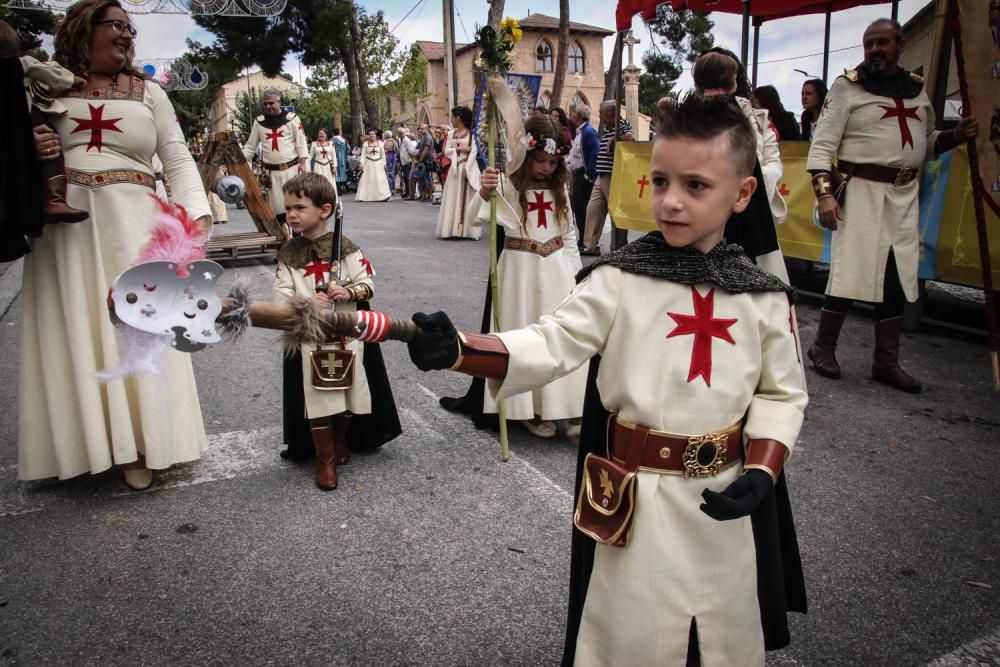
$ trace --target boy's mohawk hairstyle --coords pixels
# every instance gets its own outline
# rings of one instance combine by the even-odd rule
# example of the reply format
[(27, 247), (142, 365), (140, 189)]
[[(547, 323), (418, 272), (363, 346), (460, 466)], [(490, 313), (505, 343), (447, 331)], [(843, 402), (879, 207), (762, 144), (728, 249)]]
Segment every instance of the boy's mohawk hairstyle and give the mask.
[(684, 96), (679, 102), (660, 108), (656, 124), (658, 138), (684, 138), (710, 140), (724, 133), (728, 134), (730, 150), (738, 172), (743, 175), (753, 175), (757, 141), (756, 132), (732, 95), (715, 95), (707, 96), (693, 92)]

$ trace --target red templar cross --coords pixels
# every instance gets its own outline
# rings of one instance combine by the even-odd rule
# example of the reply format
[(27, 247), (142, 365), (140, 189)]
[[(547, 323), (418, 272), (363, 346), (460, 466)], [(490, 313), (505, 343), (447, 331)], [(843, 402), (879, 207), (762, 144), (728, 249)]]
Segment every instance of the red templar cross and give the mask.
[(103, 119), (103, 113), (106, 105), (97, 106), (88, 104), (90, 112), (90, 118), (70, 118), (77, 123), (77, 127), (71, 132), (74, 133), (90, 130), (91, 134), (87, 149), (88, 152), (91, 148), (97, 148), (98, 152), (102, 152), (103, 144), (103, 131), (107, 130), (121, 133), (123, 131), (115, 125), (123, 118), (107, 119)]
[(285, 136), (283, 132), (278, 129), (275, 129), (270, 132), (265, 134), (265, 138), (270, 139), (271, 141), (271, 150), (275, 151), (279, 150), (278, 138)]
[(528, 213), (538, 211), (537, 224), (538, 229), (547, 228), (547, 222), (546, 211), (553, 211), (553, 201), (545, 201), (543, 192), (535, 191), (534, 193), (535, 201), (528, 204)]
[(328, 262), (325, 262), (318, 258), (314, 258), (311, 263), (302, 268), (304, 268), (305, 277), (313, 276), (316, 285), (322, 284), (324, 275), (330, 271), (332, 265)]
[(913, 140), (911, 132), (906, 119), (910, 118), (921, 121), (917, 113), (918, 107), (906, 107), (902, 98), (893, 98), (895, 106), (893, 107), (878, 105), (885, 112), (880, 119), (892, 118), (896, 118), (898, 122), (901, 138), (901, 148), (905, 148), (907, 144), (913, 149)]
[(788, 197), (790, 193), (790, 191), (788, 188), (786, 183), (781, 183), (781, 185), (778, 191), (783, 197)]
[(689, 374), (687, 381), (690, 382), (700, 375), (705, 381), (707, 386), (711, 386), (712, 354), (712, 338), (718, 337), (734, 345), (736, 343), (728, 331), (729, 327), (736, 323), (738, 319), (714, 319), (714, 287), (703, 298), (695, 287), (691, 287), (694, 305), (694, 316), (670, 312), (666, 313), (678, 324), (666, 337), (692, 334), (695, 336), (693, 346)]
[(641, 179), (637, 180), (636, 184), (640, 186), (639, 199), (642, 199), (644, 193), (644, 189), (650, 182), (645, 174), (644, 174)]
[(365, 269), (368, 276), (373, 276), (374, 274), (373, 267), (371, 262), (367, 257), (362, 256), (360, 262)]

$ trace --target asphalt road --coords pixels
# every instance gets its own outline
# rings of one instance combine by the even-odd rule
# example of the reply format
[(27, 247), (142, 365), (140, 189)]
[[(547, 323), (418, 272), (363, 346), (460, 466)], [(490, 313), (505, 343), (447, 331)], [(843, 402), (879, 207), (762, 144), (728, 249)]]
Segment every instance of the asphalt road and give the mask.
[[(193, 356), (211, 448), (201, 461), (169, 470), (147, 493), (128, 492), (115, 471), (68, 481), (18, 482), (16, 468), (20, 264), (0, 265), (0, 401), (7, 406), (0, 418), (0, 665), (223, 665), (292, 664), (385, 665), (554, 665), (562, 654), (575, 448), (559, 437), (545, 442), (512, 425), (510, 462), (500, 462), (497, 437), (438, 407), (437, 397), (462, 393), (469, 381), (459, 374), (418, 372), (399, 343), (382, 346), (405, 433), (373, 455), (357, 456), (340, 472), (341, 488), (327, 494), (314, 489), (311, 466), (280, 460), (280, 347), (274, 332), (253, 331), (235, 345), (218, 345)], [(989, 385), (989, 359), (982, 340), (941, 332), (904, 335), (904, 362), (926, 385), (921, 395), (902, 394), (868, 379), (873, 326), (860, 312), (849, 317), (838, 353), (846, 375), (837, 383), (809, 374), (811, 406), (788, 473), (810, 598), (810, 614), (792, 617), (793, 644), (768, 658), (772, 665), (1000, 665), (1000, 592), (996, 464), (1000, 443), (1000, 401)], [(487, 264), (488, 242), (434, 240), (437, 207), (404, 201), (358, 205), (347, 199), (347, 234), (365, 250), (377, 270), (375, 307), (399, 315), (444, 308), (461, 328), (478, 330)], [(257, 298), (269, 299), (274, 268), (272, 259), (229, 263), (222, 284), (248, 278)], [(803, 340), (812, 340), (818, 307), (803, 301), (798, 310)], [(216, 228), (219, 234), (248, 228), (245, 212), (231, 209), (232, 223)]]

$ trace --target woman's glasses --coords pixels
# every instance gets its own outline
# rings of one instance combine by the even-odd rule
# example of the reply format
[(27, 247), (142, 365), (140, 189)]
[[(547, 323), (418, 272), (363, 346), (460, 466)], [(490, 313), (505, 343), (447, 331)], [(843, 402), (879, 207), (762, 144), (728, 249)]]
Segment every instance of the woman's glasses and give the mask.
[(103, 24), (110, 25), (113, 30), (119, 35), (126, 31), (134, 38), (137, 36), (137, 31), (135, 27), (128, 23), (126, 23), (120, 20), (103, 20), (95, 22), (95, 25), (101, 25)]

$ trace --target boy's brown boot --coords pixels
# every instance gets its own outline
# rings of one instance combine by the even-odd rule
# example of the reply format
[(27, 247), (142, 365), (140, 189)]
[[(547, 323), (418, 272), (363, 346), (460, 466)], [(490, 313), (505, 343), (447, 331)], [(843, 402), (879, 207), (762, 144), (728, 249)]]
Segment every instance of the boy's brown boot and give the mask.
[(347, 464), (350, 459), (350, 452), (347, 442), (347, 434), (351, 419), (350, 415), (342, 415), (331, 417), (335, 455), (337, 464)]
[(821, 309), (819, 326), (815, 340), (807, 351), (807, 356), (813, 363), (814, 370), (822, 376), (838, 380), (841, 376), (841, 369), (835, 355), (835, 350), (841, 329), (847, 313)]
[[(44, 224), (63, 223), (74, 223), (83, 221), (89, 216), (89, 212), (71, 207), (66, 202), (67, 183), (65, 174), (61, 174), (45, 179), (43, 183), (43, 220)], [(62, 159), (54, 161), (62, 165)]]
[(323, 490), (333, 490), (338, 486), (334, 440), (334, 429), (329, 426), (312, 426), (311, 432), (315, 449), (317, 465), (316, 470), (316, 486)]
[(876, 323), (876, 342), (873, 360), (872, 373), (873, 379), (910, 393), (918, 393), (923, 389), (920, 381), (906, 373), (899, 365), (899, 346), (902, 323), (902, 317), (892, 317)]

